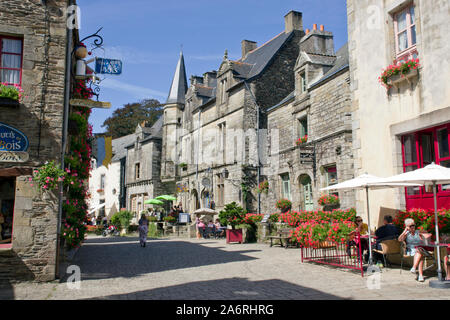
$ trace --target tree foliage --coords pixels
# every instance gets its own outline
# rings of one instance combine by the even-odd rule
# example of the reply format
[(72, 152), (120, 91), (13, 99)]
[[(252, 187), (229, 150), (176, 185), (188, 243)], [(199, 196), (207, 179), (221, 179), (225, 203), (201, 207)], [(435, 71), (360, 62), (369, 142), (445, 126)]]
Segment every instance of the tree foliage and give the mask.
[(132, 133), (135, 131), (137, 124), (147, 121), (152, 126), (162, 114), (163, 108), (158, 100), (152, 99), (146, 99), (138, 102), (127, 104), (122, 107), (117, 109), (113, 112), (112, 116), (106, 119), (101, 127), (106, 127), (106, 134), (111, 136), (115, 139)]

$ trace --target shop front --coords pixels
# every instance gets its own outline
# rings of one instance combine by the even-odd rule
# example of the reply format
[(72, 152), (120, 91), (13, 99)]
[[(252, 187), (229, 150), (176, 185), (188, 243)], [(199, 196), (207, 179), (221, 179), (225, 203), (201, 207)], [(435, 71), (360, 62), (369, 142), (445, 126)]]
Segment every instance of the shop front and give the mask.
[[(402, 146), (403, 168), (404, 172), (414, 171), (419, 168), (422, 168), (434, 162), (439, 165), (450, 168), (450, 154), (449, 143), (450, 123), (445, 124), (407, 134), (402, 136)], [(412, 187), (406, 189), (406, 206), (407, 210), (415, 208), (430, 209), (434, 209), (433, 190), (431, 186), (426, 186), (422, 187)], [(450, 185), (437, 185), (437, 200), (438, 208), (445, 208), (450, 209)]]

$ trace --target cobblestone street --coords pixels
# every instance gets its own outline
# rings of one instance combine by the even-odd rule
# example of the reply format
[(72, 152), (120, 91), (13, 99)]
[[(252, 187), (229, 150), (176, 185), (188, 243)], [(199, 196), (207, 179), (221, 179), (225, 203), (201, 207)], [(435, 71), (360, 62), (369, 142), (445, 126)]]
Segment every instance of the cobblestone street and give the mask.
[(146, 248), (141, 248), (136, 238), (110, 238), (90, 237), (75, 256), (73, 263), (81, 268), (82, 278), (80, 289), (69, 289), (66, 283), (22, 283), (3, 288), (0, 292), (0, 299), (119, 299), (123, 300), (144, 299), (185, 299), (189, 300), (206, 299), (256, 299), (260, 300), (269, 299), (409, 299), (450, 299), (449, 291), (429, 288), (428, 280), (424, 283), (417, 283), (407, 269), (400, 274), (399, 268), (384, 270), (381, 276), (381, 289), (368, 290), (367, 277), (363, 278), (357, 272), (300, 262), (300, 249), (291, 248), (287, 249), (261, 244), (226, 245), (225, 240), (205, 240), (167, 239), (149, 240)]

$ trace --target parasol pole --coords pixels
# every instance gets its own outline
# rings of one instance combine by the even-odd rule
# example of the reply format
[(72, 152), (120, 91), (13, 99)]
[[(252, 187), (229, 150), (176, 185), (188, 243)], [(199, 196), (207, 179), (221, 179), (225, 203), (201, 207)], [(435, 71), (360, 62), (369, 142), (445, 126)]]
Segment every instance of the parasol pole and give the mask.
[(368, 192), (368, 188), (367, 184), (365, 188), (366, 190), (366, 199), (367, 207), (368, 223), (368, 227), (369, 245), (369, 265), (372, 265), (373, 263), (372, 258), (372, 254), (371, 235), (371, 227), (370, 222), (369, 203), (369, 197)]
[(435, 224), (436, 240), (437, 256), (438, 276), (438, 280), (441, 281), (443, 280), (442, 276), (441, 261), (440, 257), (439, 236), (438, 213), (437, 215), (437, 204), (436, 185), (436, 181), (433, 181), (433, 191), (434, 199), (435, 219)]

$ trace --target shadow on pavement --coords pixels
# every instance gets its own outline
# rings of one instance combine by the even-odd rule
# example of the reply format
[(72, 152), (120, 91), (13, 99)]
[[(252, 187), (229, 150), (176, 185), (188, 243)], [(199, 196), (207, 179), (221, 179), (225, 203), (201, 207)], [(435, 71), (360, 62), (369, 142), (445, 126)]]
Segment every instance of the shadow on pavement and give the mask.
[(297, 285), (284, 281), (275, 279), (258, 281), (250, 281), (245, 278), (229, 278), (207, 281), (191, 282), (185, 284), (135, 292), (125, 294), (102, 296), (93, 299), (120, 300), (287, 300), (343, 300), (343, 298), (326, 293), (313, 289)]
[(35, 279), (35, 275), (33, 273), (18, 255), (12, 250), (0, 252), (0, 300), (15, 300), (14, 290), (11, 281), (32, 281)]
[[(201, 243), (195, 243), (184, 241), (163, 241), (159, 240), (147, 241), (146, 248), (140, 247), (138, 240), (133, 238), (117, 241), (123, 238), (111, 238), (99, 239), (88, 239), (80, 249), (71, 264), (79, 266), (81, 270), (81, 280), (107, 279), (119, 277), (129, 278), (138, 276), (144, 274), (153, 273), (171, 270), (189, 268), (233, 262), (256, 260), (255, 258), (244, 254), (261, 251), (255, 250), (227, 251), (201, 245)], [(66, 281), (68, 274), (62, 280), (62, 282)]]

